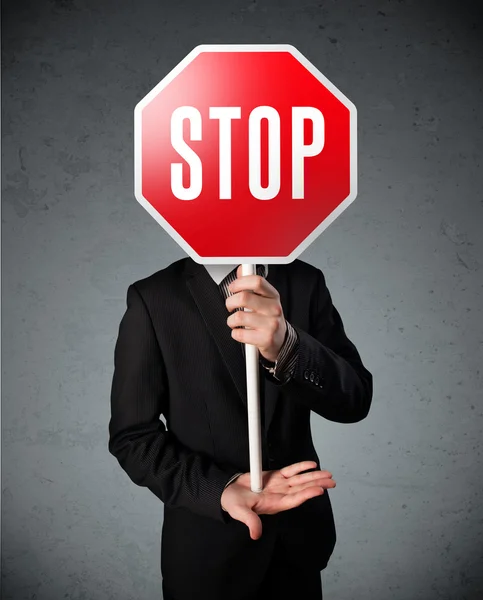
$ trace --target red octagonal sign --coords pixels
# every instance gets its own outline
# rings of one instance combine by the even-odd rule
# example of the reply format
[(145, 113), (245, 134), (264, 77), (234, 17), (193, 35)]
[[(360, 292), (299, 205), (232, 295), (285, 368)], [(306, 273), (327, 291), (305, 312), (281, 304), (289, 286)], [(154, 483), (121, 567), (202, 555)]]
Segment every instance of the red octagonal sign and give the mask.
[(197, 263), (288, 263), (294, 260), (357, 196), (356, 155), (356, 107), (292, 45), (203, 45), (197, 47), (135, 107), (135, 194), (138, 201)]

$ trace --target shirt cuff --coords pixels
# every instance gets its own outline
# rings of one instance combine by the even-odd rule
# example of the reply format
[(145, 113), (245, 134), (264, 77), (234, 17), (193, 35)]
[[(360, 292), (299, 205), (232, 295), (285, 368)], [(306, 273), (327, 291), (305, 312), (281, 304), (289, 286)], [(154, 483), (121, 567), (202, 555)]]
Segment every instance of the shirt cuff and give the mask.
[(291, 324), (286, 320), (287, 329), (286, 336), (275, 363), (271, 363), (265, 359), (260, 354), (260, 361), (262, 365), (272, 373), (273, 377), (279, 381), (286, 382), (291, 378), (295, 370), (296, 363), (298, 358), (298, 351), (299, 341), (297, 332)]

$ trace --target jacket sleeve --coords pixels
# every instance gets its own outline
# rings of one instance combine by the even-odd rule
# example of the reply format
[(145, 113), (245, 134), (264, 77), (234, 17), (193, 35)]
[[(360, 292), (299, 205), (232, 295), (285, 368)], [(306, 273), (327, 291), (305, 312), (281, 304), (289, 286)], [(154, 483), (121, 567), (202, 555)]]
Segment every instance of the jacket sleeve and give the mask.
[(226, 465), (216, 465), (209, 456), (193, 451), (180, 443), (159, 418), (166, 408), (169, 389), (161, 352), (147, 308), (134, 283), (127, 290), (127, 308), (122, 318), (114, 353), (114, 370), (110, 400), (111, 412), (108, 449), (134, 483), (147, 488), (168, 507), (183, 507), (201, 515), (227, 523), (232, 519), (221, 507), (221, 496), (226, 484), (239, 469)]
[(318, 269), (313, 301), (313, 310), (310, 333), (291, 323), (298, 334), (298, 342), (297, 360), (292, 377), (286, 382), (279, 382), (267, 372), (266, 376), (271, 382), (280, 387), (281, 392), (295, 402), (300, 402), (321, 416), (335, 422), (346, 423), (358, 422), (367, 416), (371, 405), (373, 392), (373, 376), (364, 366), (358, 351), (347, 336), (339, 313), (333, 304), (323, 273)]

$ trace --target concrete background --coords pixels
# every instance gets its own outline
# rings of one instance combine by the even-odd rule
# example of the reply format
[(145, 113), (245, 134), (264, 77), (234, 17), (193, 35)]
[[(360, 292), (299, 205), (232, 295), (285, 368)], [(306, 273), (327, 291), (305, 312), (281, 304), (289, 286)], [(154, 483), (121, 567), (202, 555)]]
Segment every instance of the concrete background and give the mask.
[(292, 43), (357, 105), (359, 118), (359, 196), (346, 212), (300, 257), (322, 269), (347, 331), (374, 376), (375, 390), (372, 411), (366, 421), (348, 426), (313, 418), (317, 451), (339, 484), (332, 496), (338, 531), (338, 544), (323, 578), (325, 598), (332, 600), (470, 600), (483, 597), (482, 433), (483, 293), (483, 180), (481, 172), (483, 143), (483, 30), (471, 3), (373, 1), (357, 2), (283, 1), (189, 2), (31, 0), (3, 3), (3, 14), (2, 381), (2, 567), (4, 599), (145, 600), (161, 598), (160, 551), (163, 505), (148, 491), (133, 485), (106, 449), (114, 345), (128, 285), (185, 255), (133, 197), (133, 106), (198, 43)]

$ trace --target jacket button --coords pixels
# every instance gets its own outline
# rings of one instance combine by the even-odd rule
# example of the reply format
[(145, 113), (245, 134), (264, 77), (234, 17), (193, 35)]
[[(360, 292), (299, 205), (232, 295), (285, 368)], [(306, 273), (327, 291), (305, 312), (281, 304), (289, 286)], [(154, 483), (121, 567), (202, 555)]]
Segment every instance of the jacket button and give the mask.
[(305, 370), (304, 373), (304, 378), (307, 379), (309, 378), (309, 374), (308, 370)]
[(310, 375), (310, 381), (313, 382), (314, 380), (314, 376), (315, 378), (314, 372), (311, 372)]

